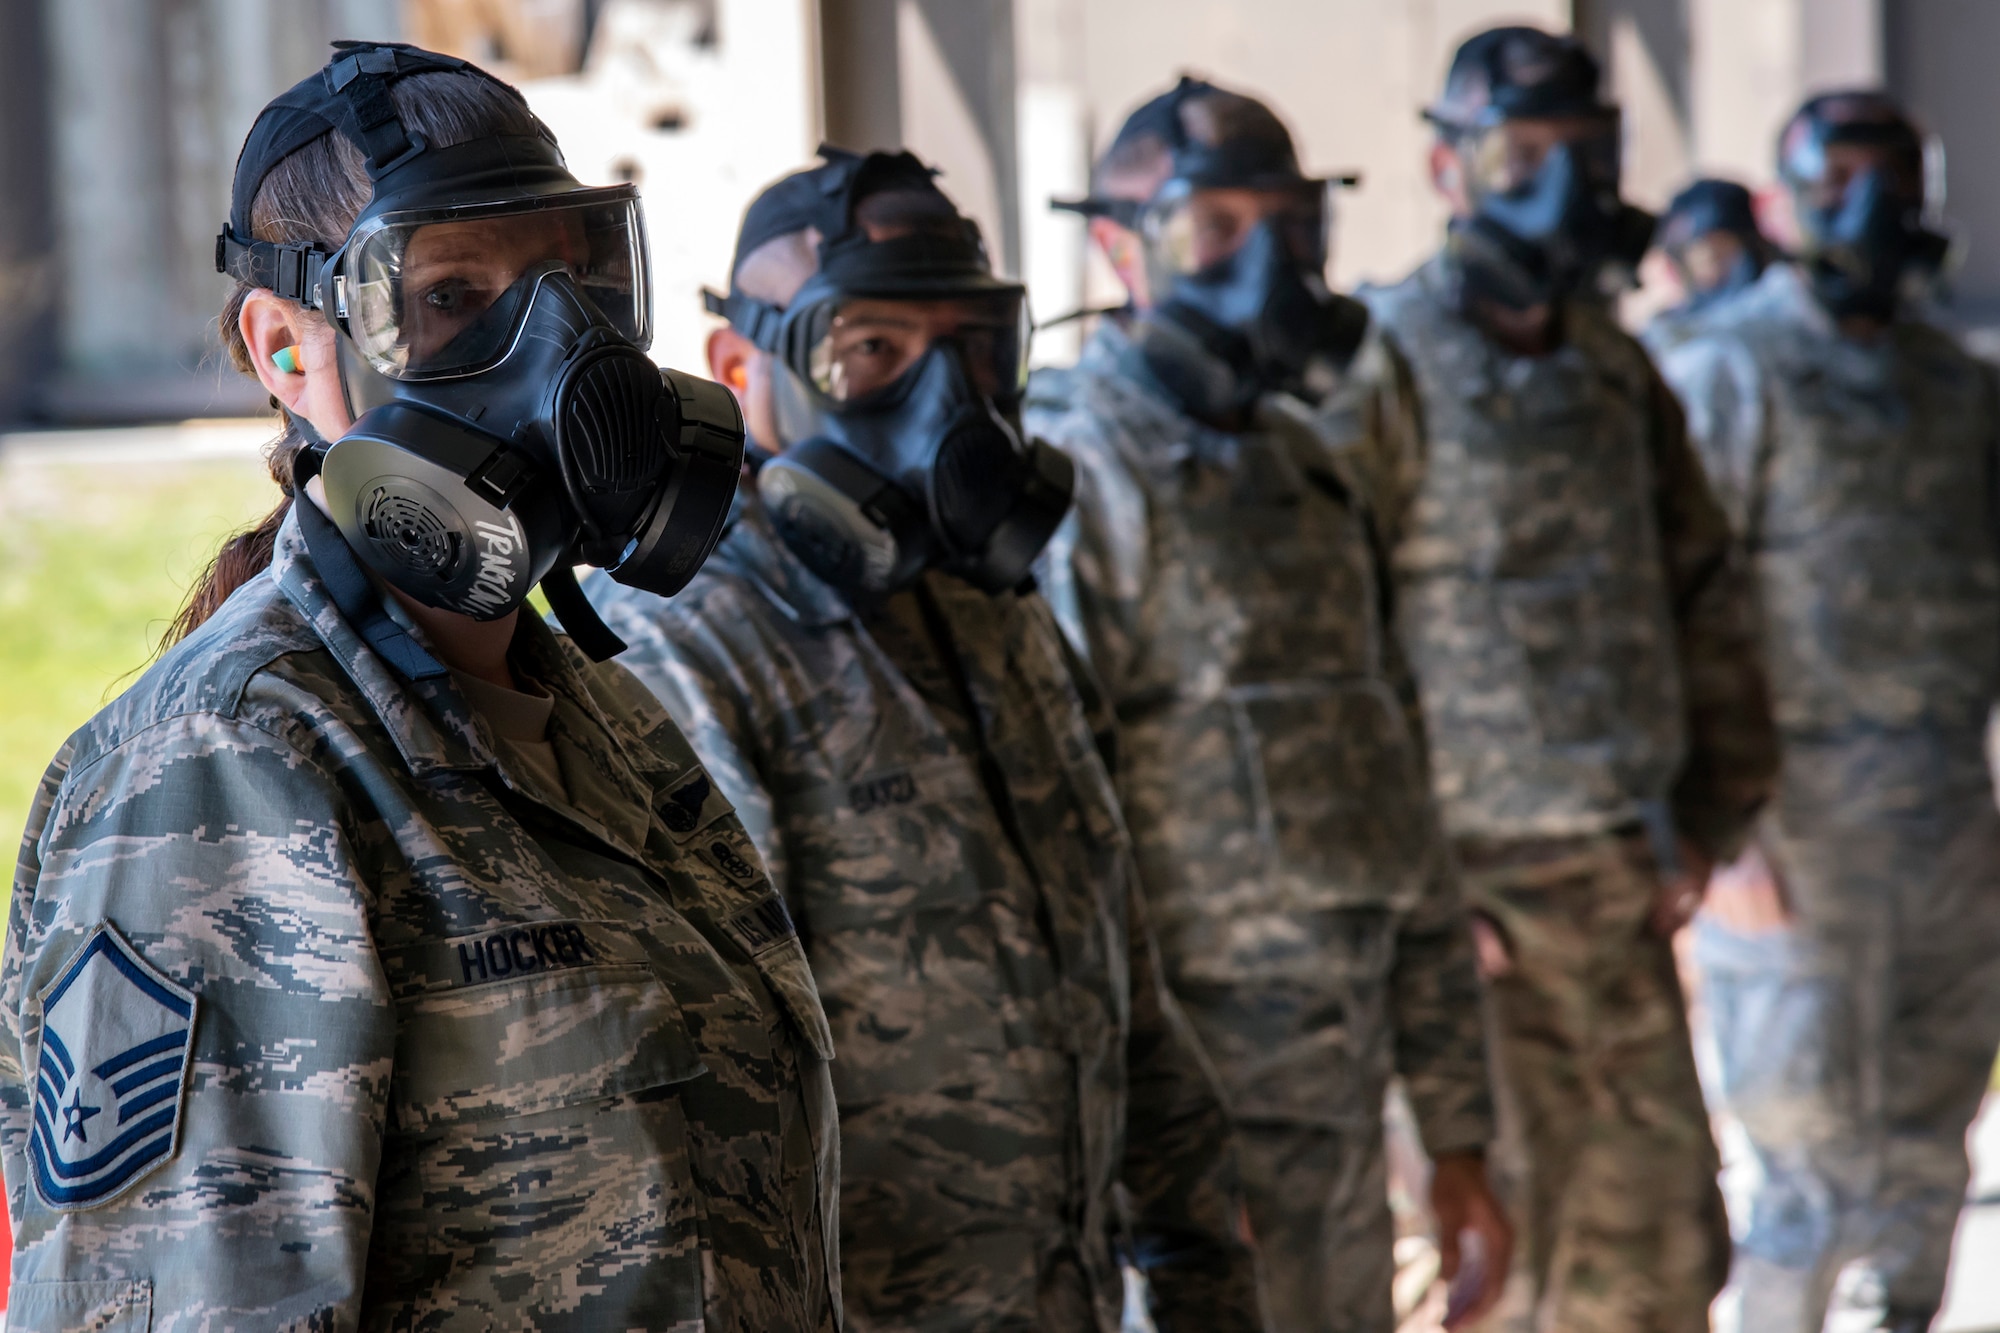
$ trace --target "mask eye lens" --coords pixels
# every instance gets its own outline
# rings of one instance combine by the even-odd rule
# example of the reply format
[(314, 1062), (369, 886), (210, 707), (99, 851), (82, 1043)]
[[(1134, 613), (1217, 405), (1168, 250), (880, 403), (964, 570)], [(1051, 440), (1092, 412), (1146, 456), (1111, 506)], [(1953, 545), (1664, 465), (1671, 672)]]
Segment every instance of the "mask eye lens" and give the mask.
[(930, 299), (848, 298), (832, 301), (805, 315), (807, 336), (802, 377), (831, 404), (844, 407), (886, 394), (905, 380), (936, 344), (948, 342), (955, 347), (973, 390), (981, 395), (1000, 398), (1018, 390), (1025, 362), (1024, 302), (1018, 292), (1005, 292)]
[(619, 334), (643, 348), (648, 340), (645, 248), (637, 202), (623, 186), (606, 191), (579, 191), (572, 205), (525, 209), (518, 203), (384, 216), (352, 241), (344, 264), (350, 294), (347, 332), (377, 372), (398, 379), (423, 379), (477, 373), (505, 357), (536, 287), (551, 274), (566, 274)]

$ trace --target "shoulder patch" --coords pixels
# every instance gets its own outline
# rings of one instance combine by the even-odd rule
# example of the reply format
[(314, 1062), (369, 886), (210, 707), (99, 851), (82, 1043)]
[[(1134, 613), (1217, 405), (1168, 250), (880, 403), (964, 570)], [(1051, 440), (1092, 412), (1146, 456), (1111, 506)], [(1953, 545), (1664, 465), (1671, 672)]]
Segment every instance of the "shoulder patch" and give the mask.
[(99, 925), (40, 996), (42, 1020), (29, 1151), (36, 1194), (51, 1208), (70, 1212), (98, 1205), (129, 1190), (176, 1151), (197, 1006), (196, 997), (157, 971), (107, 922)]
[(695, 833), (731, 811), (733, 807), (704, 770), (697, 767), (655, 800), (655, 808), (664, 824), (677, 842), (684, 842)]

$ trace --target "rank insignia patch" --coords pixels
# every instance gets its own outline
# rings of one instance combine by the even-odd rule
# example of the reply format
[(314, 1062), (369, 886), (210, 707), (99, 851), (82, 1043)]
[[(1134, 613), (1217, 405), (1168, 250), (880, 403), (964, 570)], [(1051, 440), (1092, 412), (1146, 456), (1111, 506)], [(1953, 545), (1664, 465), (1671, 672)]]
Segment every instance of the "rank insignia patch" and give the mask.
[(183, 1091), (190, 1063), (197, 998), (150, 966), (107, 922), (97, 928), (40, 996), (43, 1019), (29, 1151), (36, 1193), (51, 1208), (68, 1211), (91, 1207), (122, 1194), (172, 1155), (177, 1145)]

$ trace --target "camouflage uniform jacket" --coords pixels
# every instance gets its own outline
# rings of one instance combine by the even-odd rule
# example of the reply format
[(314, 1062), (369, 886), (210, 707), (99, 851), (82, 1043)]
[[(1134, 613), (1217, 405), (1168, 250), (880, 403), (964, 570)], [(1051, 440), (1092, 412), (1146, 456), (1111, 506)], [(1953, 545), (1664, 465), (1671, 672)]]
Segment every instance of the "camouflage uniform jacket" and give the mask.
[(1059, 634), (1043, 601), (1032, 594), (989, 597), (954, 579), (930, 573), (907, 599), (930, 623), (912, 636), (856, 611), (785, 549), (752, 497), (698, 578), (670, 603), (596, 577), (586, 591), (631, 649), (621, 658), (667, 702), (740, 810), (788, 900), (823, 991), (841, 1057), (833, 1069), (843, 1125), (843, 1286), (854, 1327), (937, 1330), (1118, 1329), (1121, 1281), (1108, 1241), (1114, 1183), (1131, 1191), (1140, 1253), (1182, 1261), (1150, 1270), (1164, 1328), (1258, 1328), (1253, 1260), (1237, 1236), (1238, 1183), (1227, 1123), (1209, 1071), (1159, 980), (1150, 935), (1137, 904), (1128, 838)]
[(1982, 738), (2000, 687), (2000, 520), (1995, 514), (2000, 405), (1993, 372), (1945, 332), (1919, 319), (1898, 320), (1872, 345), (1842, 338), (1793, 266), (1776, 265), (1701, 336), (1670, 353), (1662, 368), (1687, 403), (1691, 428), (1753, 561), (1780, 728), (1792, 757), (1866, 748), (1874, 755), (1864, 776), (1845, 763), (1789, 762), (1782, 790), (1786, 806), (1848, 816), (1863, 808), (1934, 811), (1955, 800), (1987, 805)]
[(511, 657), (556, 700), (549, 733), (568, 793), (542, 791), (496, 756), (494, 737), (447, 678), (408, 684), (357, 636), (320, 584), (293, 515), (278, 534), (275, 562), (65, 745), (47, 773), (20, 853), (0, 988), (0, 1141), (14, 1233), (12, 1327), (19, 1329), (644, 1329), (744, 1333), (837, 1329), (836, 1154), (828, 1031), (804, 955), (738, 821), (657, 703), (616, 667), (595, 667), (535, 618), (523, 617)]
[(1689, 446), (1681, 413), (1641, 347), (1599, 305), (1573, 301), (1563, 310), (1564, 343), (1544, 356), (1517, 356), (1499, 347), (1461, 313), (1455, 277), (1447, 261), (1436, 258), (1400, 284), (1366, 296), (1413, 368), (1425, 421), (1370, 467), (1387, 538), (1395, 553), (1400, 628), (1422, 689), (1438, 789), (1451, 833), (1498, 841), (1597, 834), (1650, 821), (1655, 810), (1710, 856), (1733, 855), (1775, 775), (1776, 745), (1743, 574), (1726, 521)]
[(1030, 387), (1027, 426), (1077, 461), (1078, 503), (1046, 554), (1046, 582), (1057, 614), (1102, 679), (1117, 714), (1121, 787), (1169, 977), (1217, 1064), (1240, 1117), (1377, 1132), (1381, 1092), (1393, 1066), (1405, 1075), (1426, 1143), (1435, 1153), (1484, 1145), (1492, 1128), (1477, 985), (1457, 880), (1430, 795), (1414, 689), (1386, 621), (1382, 562), (1346, 467), (1348, 453), (1404, 412), (1385, 347), (1367, 338), (1323, 423), (1290, 399), (1267, 399), (1256, 428), (1234, 435), (1199, 425), (1128, 368), (1132, 340), (1114, 321), (1103, 322), (1076, 368), (1038, 373)]

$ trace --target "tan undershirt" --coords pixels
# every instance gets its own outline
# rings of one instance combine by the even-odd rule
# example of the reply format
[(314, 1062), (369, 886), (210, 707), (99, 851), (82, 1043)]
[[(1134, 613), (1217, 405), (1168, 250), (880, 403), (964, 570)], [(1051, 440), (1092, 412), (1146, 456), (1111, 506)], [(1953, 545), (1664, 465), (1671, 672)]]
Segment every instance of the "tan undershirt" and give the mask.
[(547, 693), (527, 693), (498, 686), (480, 678), (453, 671), (452, 676), (456, 685), (496, 739), (503, 761), (523, 772), (531, 780), (566, 801), (567, 791), (556, 752), (547, 735), (556, 700)]

